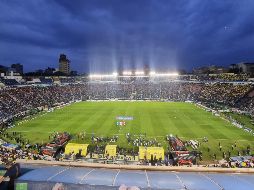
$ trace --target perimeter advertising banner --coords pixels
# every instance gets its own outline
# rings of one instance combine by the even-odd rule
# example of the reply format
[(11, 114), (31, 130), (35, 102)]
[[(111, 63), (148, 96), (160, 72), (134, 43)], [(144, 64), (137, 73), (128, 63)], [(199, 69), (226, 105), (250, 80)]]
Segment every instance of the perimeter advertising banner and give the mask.
[(139, 147), (139, 159), (142, 159), (140, 160), (147, 158), (145, 159), (151, 160), (151, 155), (153, 155), (153, 158), (159, 159), (161, 159), (159, 158), (164, 159), (164, 149), (161, 147)]

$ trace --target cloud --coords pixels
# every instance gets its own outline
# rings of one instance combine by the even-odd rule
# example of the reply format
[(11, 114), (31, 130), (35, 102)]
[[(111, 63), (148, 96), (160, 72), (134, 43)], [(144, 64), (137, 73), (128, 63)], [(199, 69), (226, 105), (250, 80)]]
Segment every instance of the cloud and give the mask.
[(120, 66), (127, 68), (134, 67), (139, 68), (148, 63), (155, 69), (166, 69), (183, 68), (190, 69), (197, 66), (211, 64), (224, 65), (245, 60), (254, 60), (254, 54), (247, 50), (254, 48), (254, 25), (253, 20), (254, 14), (251, 8), (254, 4), (253, 0), (238, 1), (196, 0), (192, 1), (186, 0), (179, 1), (167, 0), (132, 0), (128, 1), (114, 0), (94, 0), (88, 1), (78, 0), (74, 1), (64, 0), (40, 0), (36, 1), (30, 0), (24, 1), (14, 0), (10, 1), (4, 0), (0, 2), (2, 9), (0, 16), (0, 64), (10, 64), (14, 62), (22, 62), (27, 70), (52, 66), (57, 67), (57, 61), (59, 53), (66, 53), (71, 60), (73, 69), (89, 72), (101, 71), (110, 72)]

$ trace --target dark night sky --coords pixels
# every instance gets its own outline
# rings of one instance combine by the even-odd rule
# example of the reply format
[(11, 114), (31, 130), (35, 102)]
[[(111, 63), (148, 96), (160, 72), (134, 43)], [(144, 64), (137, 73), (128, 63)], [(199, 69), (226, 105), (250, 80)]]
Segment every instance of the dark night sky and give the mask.
[(124, 68), (143, 68), (143, 64), (148, 64), (156, 70), (171, 70), (178, 68), (192, 69), (194, 67), (208, 65), (227, 65), (244, 61), (254, 61), (254, 0), (23, 0), (0, 0), (0, 64), (7, 65), (18, 62), (22, 63), (27, 71), (49, 67), (58, 67), (58, 58), (60, 53), (65, 53), (72, 62), (71, 68), (80, 72), (111, 72), (121, 65)]

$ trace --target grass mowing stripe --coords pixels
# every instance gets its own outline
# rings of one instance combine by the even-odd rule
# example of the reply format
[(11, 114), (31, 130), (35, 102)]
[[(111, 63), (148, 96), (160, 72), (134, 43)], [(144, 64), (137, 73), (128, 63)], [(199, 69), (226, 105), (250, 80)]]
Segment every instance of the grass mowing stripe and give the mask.
[[(223, 147), (223, 151), (228, 151), (236, 140), (239, 145), (236, 150), (235, 148), (232, 153), (235, 153), (248, 145), (254, 148), (254, 137), (240, 129), (235, 127), (218, 117), (214, 116), (211, 112), (207, 112), (190, 103), (174, 102), (143, 102), (117, 101), (115, 102), (82, 102), (73, 104), (69, 106), (34, 118), (22, 123), (18, 126), (8, 130), (10, 132), (15, 131), (19, 131), (32, 142), (44, 142), (49, 141), (48, 136), (54, 131), (62, 132), (67, 131), (74, 135), (80, 132), (86, 131), (88, 137), (83, 141), (91, 144), (91, 133), (93, 132), (99, 135), (108, 136), (112, 136), (119, 133), (119, 140), (116, 144), (124, 147), (129, 146), (125, 138), (125, 134), (129, 132), (134, 135), (144, 134), (146, 132), (148, 138), (156, 138), (162, 143), (165, 148), (166, 143), (164, 136), (171, 133), (178, 136), (185, 140), (198, 139), (202, 144), (200, 149), (204, 154), (204, 159), (211, 159), (211, 154), (216, 153), (221, 158), (221, 153), (218, 149), (218, 142), (221, 141)], [(115, 124), (116, 120), (115, 116), (134, 116), (134, 121), (126, 121), (127, 125), (120, 130)], [(209, 143), (202, 143), (203, 136), (208, 136)], [(206, 151), (208, 147), (212, 150), (209, 153)]]

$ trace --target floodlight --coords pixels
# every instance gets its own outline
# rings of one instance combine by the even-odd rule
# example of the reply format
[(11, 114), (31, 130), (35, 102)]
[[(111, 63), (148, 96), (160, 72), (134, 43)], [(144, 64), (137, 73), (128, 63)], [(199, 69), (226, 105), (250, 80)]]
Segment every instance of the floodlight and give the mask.
[(137, 71), (136, 70), (135, 75), (144, 75), (144, 72), (142, 71)]
[(149, 75), (156, 75), (156, 72), (154, 71), (150, 71)]
[(123, 71), (123, 75), (132, 75), (132, 72), (130, 71)]
[(96, 78), (101, 77), (99, 75), (95, 74), (91, 74), (90, 73), (89, 78)]
[(112, 76), (116, 76), (114, 77), (118, 76), (118, 73), (117, 72), (113, 72)]
[(115, 77), (119, 74), (116, 73), (111, 74), (110, 75), (108, 74), (93, 74), (89, 75), (89, 78), (106, 78)]
[(178, 76), (180, 74), (176, 73), (156, 73), (155, 76)]

